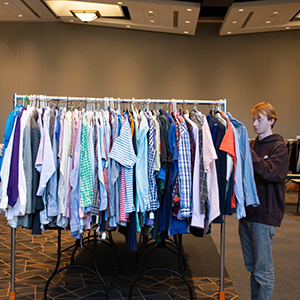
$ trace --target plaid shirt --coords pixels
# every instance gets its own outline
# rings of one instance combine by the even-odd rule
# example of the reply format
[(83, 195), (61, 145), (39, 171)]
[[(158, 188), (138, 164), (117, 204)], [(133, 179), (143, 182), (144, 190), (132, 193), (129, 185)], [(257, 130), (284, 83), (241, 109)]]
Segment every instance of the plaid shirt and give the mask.
[(154, 127), (153, 122), (150, 116), (146, 114), (146, 117), (148, 121), (149, 130), (148, 133), (148, 173), (149, 191), (148, 195), (150, 206), (150, 210), (157, 210), (159, 207), (159, 203), (158, 199), (157, 190), (156, 180), (154, 172), (154, 167), (156, 151), (154, 144)]
[(80, 163), (80, 203), (81, 207), (87, 207), (92, 206), (93, 202), (93, 173), (92, 166), (90, 149), (89, 142), (89, 131), (87, 119), (87, 115), (85, 112), (82, 118), (82, 138), (81, 142)]
[(203, 123), (198, 115), (196, 113), (196, 118), (198, 121), (201, 127), (198, 131), (199, 154), (201, 156), (199, 157), (200, 163), (200, 170), (199, 168), (200, 174), (200, 190), (201, 204), (200, 209), (202, 214), (205, 214), (207, 211), (207, 207), (206, 203), (208, 202), (208, 195), (207, 182), (207, 178), (206, 173), (204, 169), (203, 158), (203, 134), (202, 129)]
[(179, 187), (180, 209), (179, 214), (181, 218), (189, 218), (192, 214), (192, 202), (191, 193), (192, 189), (191, 172), (191, 160), (190, 143), (190, 139), (186, 124), (183, 118), (180, 117), (182, 122), (180, 130), (179, 147), (178, 160), (179, 182)]
[(97, 146), (98, 142), (98, 131), (96, 113), (93, 117), (93, 140), (95, 164), (95, 174), (93, 190), (93, 198), (92, 213), (97, 215), (99, 214), (100, 202), (100, 188), (98, 176), (98, 150)]
[(205, 116), (200, 113), (198, 113), (203, 123), (203, 128), (202, 126), (203, 134), (203, 160), (204, 168), (207, 174), (207, 178), (208, 196), (210, 208), (209, 213), (209, 218), (208, 223), (211, 223), (214, 219), (220, 215), (219, 191), (216, 168), (215, 162), (218, 158), (214, 147), (211, 134), (207, 120)]

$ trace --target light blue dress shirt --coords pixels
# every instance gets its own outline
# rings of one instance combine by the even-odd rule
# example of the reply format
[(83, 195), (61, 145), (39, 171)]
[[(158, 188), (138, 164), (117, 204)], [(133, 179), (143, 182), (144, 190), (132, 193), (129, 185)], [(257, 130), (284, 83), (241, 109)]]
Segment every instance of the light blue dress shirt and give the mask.
[(147, 120), (143, 112), (141, 110), (140, 115), (141, 120), (138, 128), (137, 145), (137, 151), (136, 174), (136, 192), (138, 208), (137, 207), (138, 212), (144, 213), (150, 209), (150, 203), (148, 197), (149, 188), (148, 179), (148, 146), (147, 133), (149, 129)]
[(239, 121), (233, 118), (230, 113), (226, 113), (235, 129), (237, 134), (237, 138), (239, 142), (241, 159), (242, 168), (243, 182), (243, 188), (246, 206), (252, 205), (257, 206), (259, 205), (259, 201), (255, 184), (254, 177), (252, 158), (250, 148), (248, 134), (247, 130), (244, 125)]

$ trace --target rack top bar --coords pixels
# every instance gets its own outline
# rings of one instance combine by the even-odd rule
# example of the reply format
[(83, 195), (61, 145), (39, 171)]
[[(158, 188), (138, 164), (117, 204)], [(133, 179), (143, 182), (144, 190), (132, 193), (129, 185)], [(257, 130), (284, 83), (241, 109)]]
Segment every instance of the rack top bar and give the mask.
[[(36, 100), (38, 99), (44, 101), (80, 101), (93, 102), (111, 101), (118, 102), (149, 103), (180, 103), (193, 104), (197, 103), (206, 104), (225, 104), (227, 99), (209, 100), (197, 100), (175, 99), (134, 99), (136, 98), (127, 99), (107, 97), (102, 98), (84, 97), (71, 97), (57, 96), (35, 95), (28, 95), (28, 100)], [(14, 100), (24, 100), (27, 95), (22, 95), (14, 94)]]

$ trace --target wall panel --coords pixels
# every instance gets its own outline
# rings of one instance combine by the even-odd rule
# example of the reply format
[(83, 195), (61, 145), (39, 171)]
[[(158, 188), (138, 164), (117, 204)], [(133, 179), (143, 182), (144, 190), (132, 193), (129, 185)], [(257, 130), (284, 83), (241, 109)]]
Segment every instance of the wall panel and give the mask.
[(48, 95), (61, 95), (68, 96), (69, 91), (68, 88), (68, 79), (69, 75), (68, 64), (68, 25), (61, 26), (61, 24), (57, 23), (45, 23), (44, 42), (44, 90), (46, 90)]
[(253, 34), (242, 36), (241, 61), (242, 66), (241, 83), (240, 89), (241, 95), (240, 101), (241, 105), (239, 114), (245, 125), (250, 128), (249, 133), (249, 137), (255, 137), (255, 133), (252, 129), (252, 120), (249, 114), (250, 109), (256, 104), (263, 101), (268, 101), (265, 96), (266, 91), (265, 87), (266, 83), (266, 48), (267, 48), (265, 36), (264, 34)]
[(29, 93), (39, 94), (43, 93), (44, 87), (44, 64), (45, 60), (44, 47), (44, 32), (45, 24), (39, 24), (39, 26), (34, 23), (21, 23), (20, 26), (20, 35), (19, 44), (17, 40), (19, 55), (19, 70), (18, 74), (19, 78), (19, 93)]
[(19, 40), (20, 28), (19, 23), (12, 24), (7, 24), (10, 26), (0, 26), (0, 102), (1, 106), (0, 129), (0, 137), (3, 137), (6, 119), (9, 113), (13, 107), (13, 93), (19, 91), (19, 67), (20, 69), (19, 60), (19, 46), (20, 38)]
[(14, 92), (40, 94), (74, 96), (110, 96), (124, 98), (165, 98), (206, 99), (227, 98), (229, 111), (246, 125), (251, 136), (253, 136), (251, 120), (248, 114), (250, 108), (259, 101), (271, 101), (280, 115), (274, 131), (281, 133), (286, 138), (292, 138), (300, 133), (300, 119), (297, 114), (300, 108), (299, 93), (300, 64), (299, 60), (300, 48), (299, 41), (300, 31), (293, 31), (218, 37), (219, 24), (198, 24), (196, 36), (188, 36), (99, 27), (57, 23), (0, 23), (0, 101), (1, 105), (0, 138), (3, 137), (5, 121), (12, 106), (11, 101)]
[(284, 126), (290, 122), (291, 88), (291, 81), (292, 77), (291, 73), (292, 61), (292, 38), (292, 33), (290, 32), (271, 33), (267, 37), (266, 62), (267, 60), (266, 69), (266, 99), (273, 104), (277, 112), (279, 120), (274, 129), (274, 131), (278, 132), (285, 137), (290, 135), (289, 126)]

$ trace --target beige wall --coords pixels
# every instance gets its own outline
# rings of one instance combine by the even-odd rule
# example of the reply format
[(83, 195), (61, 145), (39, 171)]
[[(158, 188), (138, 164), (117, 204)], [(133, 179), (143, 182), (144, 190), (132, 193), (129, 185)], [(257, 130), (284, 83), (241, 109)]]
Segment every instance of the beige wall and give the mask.
[[(248, 128), (250, 137), (254, 137), (248, 112), (255, 103), (262, 101), (272, 102), (280, 118), (274, 129), (286, 138), (295, 138), (300, 132), (300, 121), (298, 115), (300, 108), (300, 31), (292, 31), (221, 37), (218, 36), (219, 24), (199, 24), (195, 37), (157, 33), (58, 23), (0, 23), (0, 137), (2, 141), (6, 118), (12, 108), (12, 98), (14, 92), (21, 94), (45, 94), (55, 96), (68, 96), (101, 97), (108, 96), (124, 98), (144, 98), (211, 99), (226, 98), (228, 102), (228, 110)], [(204, 113), (208, 112), (209, 107), (200, 107)]]

